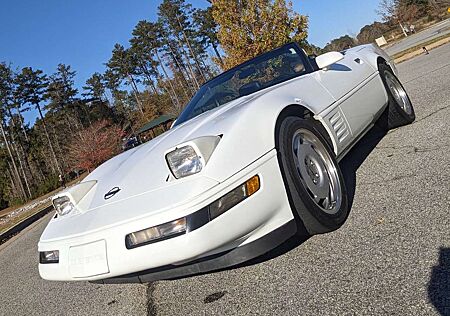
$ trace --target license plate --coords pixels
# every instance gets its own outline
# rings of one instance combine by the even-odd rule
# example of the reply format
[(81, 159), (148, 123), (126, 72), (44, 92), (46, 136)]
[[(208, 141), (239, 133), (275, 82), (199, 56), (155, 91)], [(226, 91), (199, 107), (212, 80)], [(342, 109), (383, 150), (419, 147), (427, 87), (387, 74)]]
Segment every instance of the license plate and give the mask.
[(75, 278), (80, 277), (89, 277), (108, 273), (109, 270), (106, 253), (106, 241), (104, 240), (94, 242), (77, 246), (70, 247), (69, 252), (69, 272), (71, 276)]

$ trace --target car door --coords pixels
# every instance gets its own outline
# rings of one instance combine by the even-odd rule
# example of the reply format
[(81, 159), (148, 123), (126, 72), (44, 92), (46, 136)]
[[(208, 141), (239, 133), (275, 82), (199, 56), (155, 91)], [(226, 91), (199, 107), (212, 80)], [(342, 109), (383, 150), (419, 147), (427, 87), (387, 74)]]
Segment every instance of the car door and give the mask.
[(347, 52), (342, 60), (332, 65), (325, 70), (320, 70), (315, 72), (316, 79), (325, 87), (336, 100), (337, 106), (342, 112), (349, 126), (353, 137), (357, 137), (373, 120), (374, 116), (374, 105), (379, 102), (376, 93), (378, 82), (372, 82), (371, 78), (375, 76), (376, 71), (356, 54), (352, 52)]

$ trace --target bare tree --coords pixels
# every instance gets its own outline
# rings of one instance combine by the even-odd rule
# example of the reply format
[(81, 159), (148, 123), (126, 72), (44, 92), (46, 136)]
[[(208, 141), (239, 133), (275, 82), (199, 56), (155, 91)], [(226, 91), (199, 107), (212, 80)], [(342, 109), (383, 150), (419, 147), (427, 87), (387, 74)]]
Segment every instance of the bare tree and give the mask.
[(405, 37), (409, 36), (408, 35), (405, 28), (405, 23), (411, 23), (411, 22), (417, 14), (419, 10), (416, 5), (412, 4), (408, 4), (401, 0), (381, 0), (377, 12), (384, 21), (399, 24), (400, 27)]

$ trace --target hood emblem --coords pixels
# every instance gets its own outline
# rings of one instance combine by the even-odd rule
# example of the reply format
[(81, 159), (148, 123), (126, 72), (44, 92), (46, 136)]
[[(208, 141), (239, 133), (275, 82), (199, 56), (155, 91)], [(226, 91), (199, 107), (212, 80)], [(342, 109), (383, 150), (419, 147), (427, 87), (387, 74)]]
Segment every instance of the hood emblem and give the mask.
[(115, 187), (110, 190), (104, 195), (104, 199), (106, 200), (111, 198), (121, 190), (119, 187)]

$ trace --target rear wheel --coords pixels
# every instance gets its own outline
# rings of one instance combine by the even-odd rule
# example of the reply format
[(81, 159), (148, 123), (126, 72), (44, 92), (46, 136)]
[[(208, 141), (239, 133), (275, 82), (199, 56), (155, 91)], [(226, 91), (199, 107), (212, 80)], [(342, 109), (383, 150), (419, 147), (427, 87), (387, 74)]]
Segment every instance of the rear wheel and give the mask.
[(340, 168), (330, 147), (321, 131), (319, 123), (295, 117), (287, 117), (281, 123), (278, 135), (278, 149), (280, 166), (292, 207), (310, 234), (325, 233), (339, 228), (345, 221), (349, 213), (347, 193)]
[(406, 92), (404, 88), (397, 77), (393, 73), (390, 67), (385, 64), (380, 64), (379, 69), (381, 78), (385, 86), (388, 96), (389, 100), (388, 111), (388, 120), (387, 118), (388, 129), (390, 129), (412, 123), (415, 119), (415, 112), (409, 97)]

